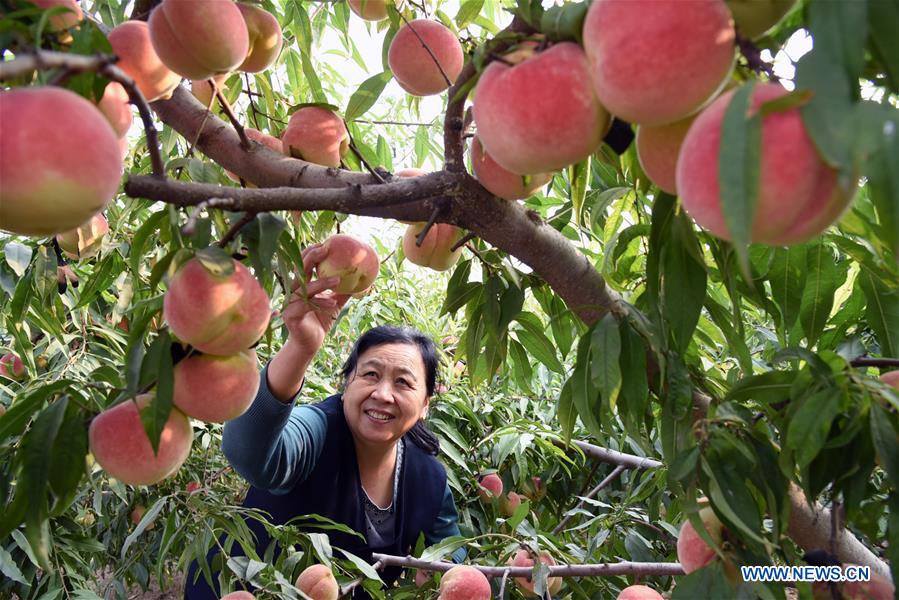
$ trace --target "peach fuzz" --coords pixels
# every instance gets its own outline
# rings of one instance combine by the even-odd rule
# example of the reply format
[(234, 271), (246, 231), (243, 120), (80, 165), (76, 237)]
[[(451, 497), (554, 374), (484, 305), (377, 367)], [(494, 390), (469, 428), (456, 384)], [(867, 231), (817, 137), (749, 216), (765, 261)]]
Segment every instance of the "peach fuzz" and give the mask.
[(885, 373), (880, 376), (880, 380), (884, 383), (891, 386), (899, 391), (899, 370), (896, 370)]
[(636, 148), (640, 164), (647, 177), (661, 190), (670, 194), (676, 194), (676, 165), (680, 148), (695, 117), (691, 116), (684, 119), (668, 124), (654, 126), (639, 126), (636, 135)]
[(188, 416), (202, 421), (219, 423), (236, 418), (246, 411), (254, 399), (259, 387), (259, 371), (255, 349), (250, 349), (233, 355), (223, 357), (203, 354), (190, 356), (177, 363), (174, 368), (174, 380), (173, 403)]
[(502, 496), (503, 490), (503, 483), (501, 478), (496, 474), (488, 474), (481, 479), (478, 492), (481, 502), (488, 503), (493, 499), (497, 499)]
[[(682, 568), (687, 575), (707, 565), (716, 559), (717, 555), (714, 549), (706, 544), (688, 519), (682, 525), (677, 542), (677, 556)], [(723, 525), (709, 506), (699, 510), (699, 517), (712, 540), (719, 546), (723, 539)]]
[(256, 73), (263, 71), (273, 64), (280, 52), (283, 44), (283, 37), (280, 25), (274, 15), (259, 7), (238, 2), (237, 6), (243, 16), (247, 27), (249, 39), (249, 48), (247, 56), (238, 68), (239, 71)]
[(97, 106), (107, 119), (118, 137), (121, 138), (127, 134), (133, 121), (133, 115), (129, 99), (128, 93), (122, 85), (116, 82), (110, 82), (104, 90), (104, 93)]
[(656, 591), (649, 587), (642, 585), (632, 585), (622, 590), (616, 600), (664, 600), (662, 596)]
[(459, 228), (449, 224), (441, 223), (434, 224), (427, 233), (421, 245), (417, 245), (417, 238), (425, 226), (425, 223), (414, 223), (407, 226), (402, 243), (405, 256), (412, 263), (438, 271), (444, 271), (452, 267), (459, 259), (462, 253), (462, 248), (451, 251), (452, 247), (463, 237), (463, 233)]
[(387, 7), (388, 0), (348, 0), (349, 9), (358, 16), (366, 20), (373, 21), (379, 21), (387, 18), (388, 14)]
[(380, 260), (374, 249), (366, 243), (356, 238), (346, 234), (336, 234), (328, 238), (321, 246), (328, 251), (326, 257), (316, 268), (318, 278), (339, 277), (340, 281), (333, 291), (338, 294), (354, 294), (362, 292), (369, 288), (377, 277), (380, 265)]
[(519, 175), (511, 172), (498, 165), (483, 148), (483, 146), (478, 138), (474, 137), (471, 144), (470, 157), (474, 176), (485, 189), (494, 195), (510, 201), (527, 198), (552, 179), (552, 173), (540, 173), (532, 175)]
[(219, 600), (256, 600), (255, 596), (249, 592), (240, 590), (242, 591), (238, 591), (232, 592), (224, 596)]
[(316, 164), (329, 167), (339, 167), (342, 159), (349, 147), (349, 136), (343, 121), (339, 116), (329, 109), (317, 106), (306, 106), (292, 114), (281, 138), (284, 154)]
[(295, 583), (296, 587), (313, 600), (337, 600), (339, 593), (339, 586), (330, 568), (321, 564), (316, 564), (308, 567), (302, 571)]
[(119, 59), (116, 65), (132, 78), (143, 96), (150, 102), (160, 99), (168, 99), (180, 82), (180, 77), (163, 64), (152, 45), (147, 22), (130, 20), (115, 27), (107, 36), (113, 52)]
[(107, 205), (116, 193), (123, 170), (123, 166), (119, 142), (112, 127), (95, 105), (73, 92), (57, 87), (29, 87), (0, 92), (0, 123), (18, 125), (4, 128), (0, 143), (0, 229), (23, 235), (48, 236), (80, 226)]
[(598, 148), (611, 121), (610, 116), (596, 98), (590, 83), (588, 65), (583, 50), (574, 43), (562, 42), (511, 67), (496, 60), (483, 71), (475, 91), (473, 113), (481, 144), (494, 161), (506, 170), (523, 175), (551, 172), (587, 158)]
[[(772, 245), (788, 245), (805, 241), (819, 234), (838, 218), (850, 202), (852, 194), (844, 191), (837, 185), (837, 172), (822, 161), (806, 131), (799, 108), (768, 114), (762, 121), (759, 184), (755, 215), (751, 230), (751, 241)], [(724, 114), (736, 90), (727, 92), (717, 99), (696, 118), (682, 145), (677, 164), (676, 178), (677, 188), (686, 211), (700, 226), (721, 239), (730, 239), (721, 206), (719, 175), (719, 152)], [(783, 96), (789, 92), (777, 84), (759, 84), (754, 87), (749, 111), (754, 114), (763, 103)]]
[(735, 62), (735, 30), (730, 12), (723, 0), (631, 0), (625, 3), (614, 0), (596, 0), (588, 11), (583, 30), (584, 47), (589, 60), (592, 79), (599, 101), (612, 113), (625, 120), (643, 125), (657, 125), (676, 121), (695, 112), (721, 89)]
[(464, 61), (463, 50), (455, 34), (439, 22), (425, 19), (418, 19), (405, 24), (396, 34), (391, 42), (388, 52), (388, 64), (398, 84), (409, 94), (423, 96), (438, 94), (448, 89), (458, 76), (462, 69)]
[[(507, 564), (514, 567), (532, 567), (536, 564), (528, 551), (524, 549), (519, 549), (515, 555)], [(522, 590), (523, 595), (527, 597), (536, 597), (537, 595), (534, 591), (534, 582), (522, 577), (515, 578), (518, 585)], [(562, 586), (562, 578), (558, 577), (549, 577), (547, 580), (547, 588), (551, 595), (558, 593)], [(540, 562), (549, 566), (553, 566), (557, 563), (550, 554), (542, 550), (538, 555)]]
[(465, 565), (458, 565), (447, 571), (442, 577), (440, 583), (438, 600), (490, 600), (492, 593), (489, 581), (483, 573), (474, 567)]
[(75, 0), (29, 0), (38, 7), (43, 9), (47, 9), (58, 6), (66, 7), (69, 11), (50, 17), (49, 22), (50, 26), (50, 30), (56, 32), (71, 28), (79, 24), (83, 19), (83, 13), (80, 7)]
[(0, 359), (0, 376), (2, 376), (12, 380), (19, 381), (25, 378), (26, 372), (23, 361), (15, 354), (11, 353), (5, 353)]
[(104, 238), (109, 229), (108, 222), (101, 212), (91, 218), (88, 222), (78, 228), (57, 234), (56, 240), (64, 254), (75, 260), (93, 257), (99, 252)]
[(271, 313), (269, 299), (262, 287), (248, 269), (233, 259), (234, 271), (229, 275), (217, 275), (210, 272), (199, 259), (195, 258), (186, 262), (171, 280), (164, 298), (163, 309), (164, 317), (173, 333), (181, 340), (208, 354), (227, 356), (246, 350), (258, 340), (267, 328)]
[(226, 73), (237, 69), (246, 58), (249, 50), (249, 36), (245, 20), (236, 4), (231, 0), (164, 0), (151, 13), (148, 23), (152, 44), (160, 59), (173, 71), (189, 79), (207, 79), (217, 74)]
[(91, 422), (88, 433), (90, 450), (98, 464), (111, 476), (126, 484), (135, 486), (154, 484), (175, 473), (187, 458), (192, 444), (193, 432), (189, 419), (176, 408), (172, 408), (159, 439), (158, 452), (155, 454), (143, 427), (139, 411), (151, 403), (153, 395), (144, 393), (133, 400), (128, 400), (98, 414)]

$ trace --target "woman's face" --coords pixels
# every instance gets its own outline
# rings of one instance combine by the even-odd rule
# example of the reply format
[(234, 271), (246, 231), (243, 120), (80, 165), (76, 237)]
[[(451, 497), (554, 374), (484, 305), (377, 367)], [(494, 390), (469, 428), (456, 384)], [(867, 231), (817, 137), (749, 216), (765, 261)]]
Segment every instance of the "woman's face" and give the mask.
[(343, 395), (345, 417), (356, 442), (371, 444), (394, 443), (410, 430), (425, 413), (428, 403), (425, 367), (418, 346), (402, 343), (389, 343), (369, 348), (360, 356), (355, 371), (349, 376)]

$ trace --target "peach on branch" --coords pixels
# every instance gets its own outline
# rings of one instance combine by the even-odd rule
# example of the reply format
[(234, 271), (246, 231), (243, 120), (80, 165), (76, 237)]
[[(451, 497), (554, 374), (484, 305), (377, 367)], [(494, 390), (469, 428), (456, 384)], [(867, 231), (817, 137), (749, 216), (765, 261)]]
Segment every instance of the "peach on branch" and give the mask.
[(181, 77), (168, 68), (160, 59), (152, 45), (148, 25), (145, 21), (129, 20), (115, 27), (107, 36), (113, 52), (119, 59), (116, 65), (132, 78), (143, 96), (150, 102), (160, 99), (168, 99), (180, 82)]
[(742, 36), (749, 39), (757, 39), (769, 31), (783, 19), (796, 3), (796, 0), (726, 0), (735, 22), (737, 32)]
[(231, 73), (224, 73), (213, 77), (209, 79), (195, 80), (190, 80), (190, 87), (192, 95), (202, 104), (207, 107), (214, 107), (213, 101), (214, 91), (210, 79), (214, 80), (217, 87), (225, 94), (225, 82), (229, 77)]
[(247, 57), (249, 49), (249, 36), (246, 23), (240, 9), (232, 0), (164, 0), (152, 12), (148, 21), (151, 41), (158, 56), (166, 66), (183, 77), (196, 80), (207, 79), (215, 75), (236, 70)]
[(19, 381), (25, 378), (26, 372), (23, 361), (14, 353), (5, 353), (0, 359), (0, 376), (2, 376), (12, 380)]
[(206, 354), (192, 355), (178, 362), (174, 369), (174, 380), (173, 403), (183, 412), (190, 417), (204, 421), (221, 423), (238, 417), (247, 410), (255, 397), (259, 386), (259, 372), (255, 350), (251, 349), (229, 356), (218, 356)]
[(387, 18), (388, 14), (387, 8), (388, 0), (348, 0), (349, 7), (353, 13), (366, 20), (373, 21), (379, 21)]
[[(508, 59), (492, 62), (482, 73), (477, 86), (472, 110), (477, 127), (479, 140), (484, 149), (499, 166), (515, 174), (530, 175), (551, 172), (587, 158), (598, 148), (611, 121), (610, 116), (596, 98), (590, 82), (589, 69), (583, 50), (573, 42), (562, 42), (543, 52), (534, 53), (532, 44), (514, 52)], [(512, 60), (522, 61), (512, 66), (505, 63)]]
[(496, 196), (510, 201), (527, 198), (552, 179), (552, 173), (539, 173), (531, 175), (521, 175), (510, 172), (496, 163), (484, 149), (479, 139), (475, 137), (471, 141), (470, 157), (473, 173), (475, 177), (483, 187)]
[(522, 496), (512, 491), (511, 491), (500, 498), (499, 505), (501, 514), (506, 517), (511, 517), (519, 507), (522, 501)]
[[(822, 160), (806, 131), (799, 108), (794, 107), (765, 115), (762, 119), (757, 201), (750, 236), (751, 241), (772, 245), (789, 245), (805, 241), (821, 233), (839, 217), (849, 204), (853, 194), (838, 185), (837, 172)], [(677, 189), (687, 213), (702, 227), (714, 235), (727, 240), (731, 237), (722, 212), (719, 172), (719, 152), (724, 114), (736, 90), (723, 94), (698, 115), (682, 144), (678, 159), (676, 175)], [(749, 113), (756, 113), (763, 103), (782, 97), (789, 92), (777, 84), (759, 84), (753, 89)]]
[(640, 585), (632, 585), (622, 590), (616, 600), (664, 600), (662, 596), (656, 591), (648, 586)]
[(122, 85), (116, 82), (109, 82), (104, 90), (104, 94), (98, 104), (99, 109), (107, 119), (113, 128), (117, 136), (121, 138), (127, 134), (133, 121), (133, 115), (129, 99), (128, 93)]
[(107, 220), (102, 213), (98, 213), (82, 226), (56, 235), (56, 240), (64, 254), (75, 260), (93, 257), (98, 253), (102, 245), (102, 241), (109, 229)]
[(425, 226), (425, 223), (414, 223), (407, 226), (403, 239), (403, 250), (406, 257), (412, 263), (439, 271), (445, 271), (454, 265), (461, 256), (462, 248), (451, 250), (454, 245), (464, 236), (462, 230), (450, 224), (438, 223), (433, 224), (420, 246), (417, 242), (417, 238)]
[(308, 596), (313, 600), (337, 600), (339, 593), (339, 586), (330, 568), (321, 564), (316, 564), (310, 566), (303, 570), (296, 581), (295, 586)]
[(880, 376), (880, 380), (884, 383), (893, 387), (899, 390), (899, 370), (896, 370), (884, 373)]
[(649, 126), (642, 125), (638, 127), (636, 135), (636, 148), (641, 167), (648, 178), (663, 191), (672, 194), (676, 194), (676, 166), (680, 148), (696, 116), (692, 115), (684, 119), (663, 125)]
[(331, 167), (339, 167), (342, 159), (349, 147), (349, 136), (343, 120), (331, 110), (318, 106), (305, 106), (292, 114), (281, 138), (284, 154), (320, 165)]
[(698, 110), (723, 86), (735, 62), (735, 33), (732, 17), (724, 0), (632, 0), (624, 3), (614, 0), (595, 0), (588, 11), (583, 30), (584, 47), (589, 60), (593, 83), (600, 102), (612, 113), (625, 120), (643, 125), (658, 125), (679, 120)]
[(281, 50), (283, 42), (283, 37), (280, 25), (274, 15), (259, 7), (238, 2), (237, 6), (244, 18), (248, 32), (249, 40), (249, 50), (245, 59), (237, 69), (241, 71), (256, 73), (264, 70), (271, 66), (277, 58)]
[(494, 499), (498, 499), (502, 496), (503, 490), (503, 483), (501, 478), (496, 474), (488, 474), (483, 477), (479, 484), (479, 496), (482, 502), (487, 503)]
[(267, 328), (271, 313), (269, 298), (251, 272), (239, 262), (232, 260), (234, 270), (230, 274), (214, 273), (197, 257), (186, 262), (171, 280), (164, 298), (163, 308), (164, 318), (175, 335), (181, 340), (208, 354), (228, 356), (245, 350), (254, 344)]
[(462, 69), (464, 61), (463, 50), (455, 34), (440, 22), (424, 19), (419, 19), (407, 23), (397, 32), (390, 45), (388, 52), (388, 64), (395, 78), (401, 87), (411, 95), (424, 96), (438, 94), (449, 88), (455, 81)]
[[(514, 567), (534, 567), (535, 562), (529, 551), (523, 548), (517, 551), (515, 555), (507, 564)], [(527, 597), (535, 597), (538, 595), (534, 591), (534, 581), (521, 577), (516, 577), (516, 581), (522, 592)], [(563, 580), (559, 577), (549, 577), (547, 580), (547, 588), (551, 595), (558, 593), (562, 586)], [(548, 566), (554, 566), (556, 563), (553, 557), (546, 551), (542, 551), (537, 554), (540, 562)]]
[(68, 11), (53, 16), (49, 18), (50, 30), (55, 32), (65, 30), (73, 27), (79, 24), (83, 19), (83, 13), (80, 7), (75, 0), (31, 0), (31, 2), (40, 8), (47, 9), (58, 6), (66, 7)]
[(188, 493), (188, 494), (192, 494), (196, 493), (201, 490), (202, 486), (201, 482), (196, 481), (192, 481), (186, 484), (185, 489)]
[(490, 600), (492, 593), (489, 581), (483, 573), (474, 567), (465, 565), (458, 565), (448, 571), (441, 577), (438, 600)]
[(113, 129), (96, 106), (73, 92), (57, 87), (29, 87), (0, 92), (0, 123), (6, 124), (0, 143), (0, 229), (23, 235), (51, 235), (80, 226), (105, 207), (113, 198), (118, 188), (123, 166), (118, 140)]
[[(700, 536), (690, 521), (685, 521), (680, 530), (677, 542), (677, 551), (678, 559), (685, 573), (689, 574), (711, 563), (717, 556), (715, 549), (709, 546)], [(716, 545), (720, 546), (723, 540), (724, 526), (715, 514), (712, 508), (707, 506), (699, 511), (699, 517), (709, 535)]]
[(336, 234), (328, 238), (321, 246), (327, 250), (326, 258), (316, 267), (318, 278), (340, 277), (340, 281), (333, 291), (338, 294), (356, 294), (367, 290), (377, 277), (380, 265), (379, 257), (373, 248), (366, 243), (352, 236), (345, 234)]
[(192, 444), (193, 432), (189, 419), (179, 410), (173, 407), (160, 435), (158, 449), (155, 454), (141, 421), (140, 411), (148, 407), (153, 398), (151, 394), (142, 394), (134, 400), (128, 400), (101, 412), (91, 422), (88, 433), (90, 450), (98, 464), (111, 476), (128, 485), (152, 485), (174, 474), (187, 458)]

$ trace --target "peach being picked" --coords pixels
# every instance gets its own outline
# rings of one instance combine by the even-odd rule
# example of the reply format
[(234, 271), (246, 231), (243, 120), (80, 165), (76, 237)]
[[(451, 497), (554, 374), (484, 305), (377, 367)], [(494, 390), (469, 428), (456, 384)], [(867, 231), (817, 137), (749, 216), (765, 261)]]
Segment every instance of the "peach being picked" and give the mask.
[(331, 167), (339, 167), (342, 159), (349, 147), (349, 135), (342, 119), (331, 110), (318, 106), (305, 106), (292, 114), (281, 138), (284, 154), (320, 165)]
[[(494, 61), (482, 73), (477, 86), (472, 109), (480, 143), (493, 160), (503, 168), (515, 174), (530, 175), (552, 172), (587, 158), (598, 148), (610, 123), (610, 116), (597, 99), (592, 89), (587, 61), (582, 49), (574, 43), (564, 41), (536, 54), (533, 45), (527, 45), (502, 61)], [(504, 63), (512, 60), (522, 60), (512, 67)]]
[(589, 8), (583, 29), (583, 39), (595, 90), (600, 102), (613, 114), (627, 121), (644, 125), (656, 125), (673, 122), (694, 113), (721, 89), (735, 62), (736, 52), (733, 19), (724, 0), (632, 0), (625, 2), (614, 0), (596, 0)]
[(243, 265), (232, 259), (234, 270), (229, 275), (212, 273), (198, 258), (193, 258), (184, 264), (171, 280), (163, 302), (163, 313), (166, 321), (174, 334), (181, 340), (208, 354), (227, 356), (243, 351), (253, 345), (266, 330), (271, 314), (269, 298), (252, 273)]
[(158, 56), (168, 68), (185, 78), (199, 80), (236, 70), (246, 58), (250, 48), (247, 24), (237, 4), (231, 0), (164, 0), (151, 12), (148, 24), (152, 44)]
[(438, 94), (449, 88), (455, 81), (462, 69), (464, 61), (463, 50), (455, 34), (439, 22), (426, 19), (419, 19), (407, 23), (399, 30), (391, 42), (388, 52), (388, 64), (396, 80), (403, 89), (412, 95), (423, 96)]
[(439, 271), (444, 271), (452, 267), (459, 259), (462, 253), (462, 247), (452, 251), (452, 247), (464, 236), (462, 230), (452, 224), (434, 223), (427, 233), (421, 245), (417, 245), (417, 238), (425, 226), (425, 223), (414, 223), (407, 226), (402, 243), (405, 256), (412, 263)]
[(175, 473), (187, 458), (192, 444), (193, 432), (189, 419), (177, 408), (172, 408), (159, 439), (158, 450), (155, 454), (143, 427), (139, 411), (147, 407), (152, 400), (152, 394), (143, 394), (132, 400), (128, 400), (101, 412), (91, 422), (88, 433), (90, 451), (99, 465), (111, 476), (128, 485), (152, 485)]
[(307, 567), (298, 577), (295, 586), (308, 596), (313, 600), (337, 600), (339, 593), (339, 586), (330, 568), (322, 564), (317, 564)]
[[(822, 232), (838, 218), (851, 201), (853, 190), (844, 190), (838, 185), (837, 172), (822, 160), (806, 130), (799, 108), (794, 107), (765, 115), (761, 124), (760, 165), (756, 207), (750, 235), (751, 241), (772, 245), (784, 246), (809, 240)], [(719, 150), (724, 114), (736, 90), (732, 90), (720, 96), (697, 117), (684, 140), (679, 154), (676, 171), (677, 189), (686, 211), (700, 226), (719, 238), (727, 240), (731, 237), (723, 216), (719, 176)], [(788, 93), (780, 84), (757, 84), (753, 89), (749, 111), (755, 114), (763, 103), (782, 97)]]
[(352, 236), (345, 234), (336, 234), (328, 238), (321, 246), (327, 250), (327, 256), (316, 268), (318, 278), (338, 277), (340, 281), (333, 291), (337, 294), (355, 294), (360, 293), (368, 289), (377, 277), (380, 265), (380, 260), (374, 249), (366, 243)]
[(220, 423), (238, 417), (248, 409), (256, 395), (260, 382), (255, 349), (249, 349), (230, 356), (219, 356), (204, 354), (188, 356), (174, 366), (174, 379), (173, 402), (180, 410), (190, 417), (204, 421)]
[(552, 179), (552, 173), (539, 173), (531, 175), (519, 175), (506, 170), (494, 161), (486, 151), (478, 138), (474, 137), (471, 142), (470, 157), (473, 173), (475, 177), (483, 187), (496, 196), (510, 201), (527, 198), (547, 183)]
[(489, 600), (493, 597), (489, 581), (483, 573), (474, 567), (466, 565), (459, 565), (450, 569), (441, 577), (438, 600)]
[(64, 254), (75, 260), (93, 257), (99, 252), (104, 238), (109, 229), (108, 222), (102, 213), (97, 213), (88, 222), (77, 228), (57, 234), (56, 240)]
[(5, 126), (0, 144), (0, 229), (23, 235), (48, 236), (80, 226), (105, 207), (113, 198), (118, 188), (123, 168), (119, 142), (112, 127), (97, 107), (86, 99), (65, 88), (47, 87), (16, 88), (0, 92), (0, 123), (16, 125)]
[(152, 44), (147, 23), (143, 21), (129, 20), (115, 27), (107, 36), (114, 53), (119, 59), (116, 65), (132, 78), (143, 96), (150, 102), (160, 99), (169, 99), (182, 78), (161, 62)]
[(281, 50), (283, 42), (283, 37), (280, 25), (274, 15), (263, 9), (253, 5), (238, 2), (237, 6), (245, 20), (249, 37), (249, 51), (243, 63), (237, 69), (241, 71), (255, 73), (263, 71), (273, 64)]

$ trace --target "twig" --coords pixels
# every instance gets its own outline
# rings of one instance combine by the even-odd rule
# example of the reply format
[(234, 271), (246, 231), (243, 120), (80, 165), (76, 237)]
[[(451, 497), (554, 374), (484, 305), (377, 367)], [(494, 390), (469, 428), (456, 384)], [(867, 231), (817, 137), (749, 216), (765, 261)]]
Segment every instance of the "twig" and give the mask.
[(217, 244), (219, 247), (224, 248), (237, 234), (245, 225), (253, 221), (256, 217), (256, 213), (248, 211), (238, 220), (233, 224)]
[(567, 523), (571, 521), (578, 511), (584, 507), (588, 500), (594, 497), (602, 490), (618, 478), (625, 469), (623, 465), (617, 465), (614, 470), (585, 496), (558, 524), (553, 530), (553, 535), (558, 535), (564, 528)]
[[(366, 579), (363, 577), (357, 577), (343, 586), (340, 587), (338, 597), (342, 597), (351, 592), (362, 583)], [(376, 571), (381, 570), (385, 566), (382, 560), (377, 560), (372, 566)]]
[(368, 124), (387, 125), (410, 126), (438, 127), (442, 125), (439, 123), (406, 122), (396, 121), (374, 120), (354, 119), (350, 122), (357, 123)]
[(423, 243), (429, 231), (434, 225), (441, 212), (441, 207), (437, 205), (434, 209), (430, 217), (421, 231), (416, 238), (416, 246), (420, 247)]
[(500, 598), (504, 598), (504, 591), (509, 574), (509, 569), (506, 569), (503, 573), (500, 584), (498, 596)]
[(241, 139), (241, 147), (248, 150), (251, 146), (250, 140), (247, 136), (244, 128), (233, 112), (231, 106), (225, 98), (220, 88), (214, 78), (209, 80), (214, 90), (214, 95), (218, 100), (221, 108), (226, 115)]
[[(604, 448), (578, 440), (572, 440), (570, 444), (579, 448), (586, 454), (591, 457), (601, 461), (626, 467), (636, 469), (645, 469), (662, 467), (663, 463), (654, 459), (636, 456)], [(560, 440), (554, 440), (553, 443), (562, 448), (569, 446), (564, 442)]]
[(228, 206), (231, 200), (227, 198), (214, 197), (203, 201), (196, 205), (195, 209), (190, 216), (187, 223), (181, 228), (181, 233), (186, 236), (190, 236), (194, 233), (197, 221), (202, 211), (209, 208), (224, 208)]
[(748, 39), (738, 34), (737, 37), (737, 43), (741, 53), (746, 59), (749, 66), (753, 71), (766, 74), (772, 82), (780, 82), (779, 77), (774, 73), (773, 68), (770, 64), (761, 59), (760, 50)]
[(476, 238), (476, 235), (470, 232), (468, 232), (455, 244), (451, 247), (450, 251), (451, 253), (466, 245), (470, 241)]
[(899, 359), (889, 358), (856, 358), (849, 362), (852, 367), (899, 367)]
[(257, 108), (253, 99), (254, 93), (250, 89), (250, 82), (249, 73), (244, 73), (244, 76), (247, 87), (245, 92), (248, 98), (252, 114), (253, 121), (256, 129), (260, 129), (258, 121), (258, 112)]
[(350, 137), (349, 147), (357, 157), (364, 167), (381, 183), (386, 183), (386, 181), (379, 172), (372, 168), (359, 151), (352, 140), (351, 135)]

